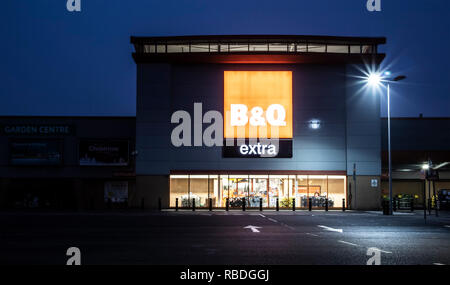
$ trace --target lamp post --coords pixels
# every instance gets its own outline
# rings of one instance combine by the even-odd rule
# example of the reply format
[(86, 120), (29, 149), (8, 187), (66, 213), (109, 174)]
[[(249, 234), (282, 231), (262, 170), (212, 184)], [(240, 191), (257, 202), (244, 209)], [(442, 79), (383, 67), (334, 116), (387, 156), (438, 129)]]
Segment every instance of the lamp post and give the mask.
[[(387, 81), (387, 108), (388, 130), (388, 167), (389, 175), (388, 173), (389, 179), (389, 215), (393, 215), (393, 208), (392, 177), (392, 169), (391, 146), (391, 140), (390, 107), (390, 82), (396, 82), (402, 80), (407, 77), (402, 75), (392, 78), (384, 78), (376, 73), (372, 73), (374, 74), (370, 74), (367, 80), (370, 85), (379, 85), (383, 81)], [(384, 72), (384, 76), (389, 76), (392, 74), (388, 71)]]

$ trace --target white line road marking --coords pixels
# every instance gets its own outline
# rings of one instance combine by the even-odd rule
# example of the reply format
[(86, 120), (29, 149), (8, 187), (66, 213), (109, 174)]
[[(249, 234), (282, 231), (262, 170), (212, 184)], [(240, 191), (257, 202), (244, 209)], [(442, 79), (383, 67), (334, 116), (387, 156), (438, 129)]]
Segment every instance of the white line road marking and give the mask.
[(373, 249), (377, 250), (384, 253), (391, 254), (393, 253), (389, 251), (386, 251), (373, 247)]
[(344, 231), (341, 229), (337, 229), (321, 225), (318, 225), (318, 227), (320, 227), (326, 230), (331, 231), (338, 232), (342, 233)]
[(450, 228), (450, 225), (445, 225), (444, 227)]
[(279, 222), (277, 220), (270, 218), (267, 219), (269, 220), (276, 223)]
[(264, 218), (267, 216), (262, 215), (264, 214), (260, 214), (258, 215)]
[(305, 233), (308, 235), (314, 236), (318, 237), (318, 235), (310, 233)]
[(246, 229), (252, 229), (250, 230), (254, 233), (258, 233), (261, 231), (257, 230), (262, 227), (260, 227), (249, 225), (247, 226), (243, 228)]
[(438, 263), (433, 263), (433, 265), (444, 265), (446, 264)]
[(281, 225), (286, 227), (292, 230), (296, 230), (294, 228), (284, 223), (280, 222)]
[(350, 245), (359, 247), (359, 245), (352, 243), (340, 240), (338, 240), (338, 242)]

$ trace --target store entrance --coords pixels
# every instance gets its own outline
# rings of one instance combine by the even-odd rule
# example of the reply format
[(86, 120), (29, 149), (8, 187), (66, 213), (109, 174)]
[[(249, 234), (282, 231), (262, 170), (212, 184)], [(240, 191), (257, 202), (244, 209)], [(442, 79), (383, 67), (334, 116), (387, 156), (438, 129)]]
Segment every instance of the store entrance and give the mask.
[(227, 200), (230, 208), (242, 208), (244, 202), (247, 208), (259, 208), (261, 203), (263, 208), (275, 208), (277, 203), (280, 208), (292, 208), (295, 202), (296, 208), (308, 208), (310, 204), (314, 208), (324, 207), (328, 198), (328, 208), (341, 207), (341, 202), (346, 196), (346, 175), (307, 175), (253, 174), (175, 174), (170, 176), (170, 207), (191, 207), (195, 203), (195, 207), (208, 207), (211, 200), (212, 207), (221, 208), (226, 207)]

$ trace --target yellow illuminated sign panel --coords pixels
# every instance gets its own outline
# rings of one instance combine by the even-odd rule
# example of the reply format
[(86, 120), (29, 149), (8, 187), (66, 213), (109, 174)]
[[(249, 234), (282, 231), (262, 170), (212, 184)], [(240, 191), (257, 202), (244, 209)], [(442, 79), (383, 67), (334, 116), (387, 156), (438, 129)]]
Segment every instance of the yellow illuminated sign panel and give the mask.
[(278, 132), (278, 138), (292, 138), (293, 134), (292, 93), (292, 71), (224, 71), (224, 109), (225, 119), (224, 138), (245, 138), (276, 137), (275, 128)]

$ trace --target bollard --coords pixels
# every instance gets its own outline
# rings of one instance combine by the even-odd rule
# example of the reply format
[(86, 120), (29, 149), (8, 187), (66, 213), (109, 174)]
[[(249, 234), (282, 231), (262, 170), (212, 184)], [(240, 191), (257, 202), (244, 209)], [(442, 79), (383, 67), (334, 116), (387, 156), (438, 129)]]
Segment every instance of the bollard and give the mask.
[(410, 211), (413, 212), (414, 212), (414, 198), (411, 198), (410, 205)]
[(397, 211), (397, 207), (396, 198), (393, 198), (393, 204), (392, 202), (393, 206), (393, 211)]
[(209, 211), (212, 211), (212, 198), (209, 198)]
[(243, 197), (242, 200), (242, 210), (245, 211), (246, 209), (246, 204), (245, 197)]
[(229, 198), (226, 198), (226, 211), (229, 211)]
[(193, 198), (192, 201), (192, 211), (195, 211), (195, 206), (196, 208), (195, 202), (195, 198)]
[(178, 211), (178, 198), (176, 198), (175, 203), (175, 211)]
[(429, 215), (431, 215), (431, 212), (432, 208), (431, 210), (432, 203), (431, 199), (428, 199), (428, 207)]
[(292, 206), (293, 204), (292, 209), (294, 212), (296, 210), (295, 207), (295, 198), (293, 198), (293, 201), (292, 204), (293, 202)]
[(158, 201), (158, 208), (160, 212), (162, 210), (162, 206), (161, 199), (159, 196)]
[(263, 198), (260, 198), (259, 209), (261, 211), (263, 211)]
[(325, 199), (325, 211), (328, 211), (328, 199)]
[(345, 212), (345, 198), (343, 198), (342, 201), (342, 211)]
[(382, 201), (383, 215), (389, 215), (389, 202), (388, 200), (384, 200)]
[(311, 196), (308, 200), (308, 203), (309, 211), (312, 211), (312, 200)]
[(276, 198), (276, 211), (279, 211), (279, 198)]
[(145, 209), (145, 201), (143, 197), (141, 200), (141, 209)]

